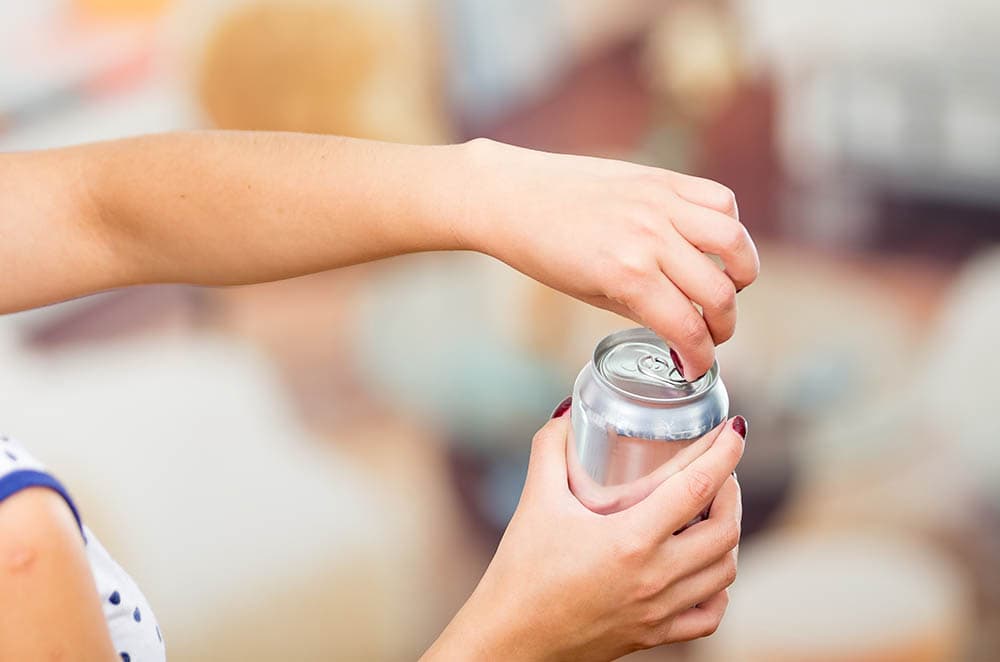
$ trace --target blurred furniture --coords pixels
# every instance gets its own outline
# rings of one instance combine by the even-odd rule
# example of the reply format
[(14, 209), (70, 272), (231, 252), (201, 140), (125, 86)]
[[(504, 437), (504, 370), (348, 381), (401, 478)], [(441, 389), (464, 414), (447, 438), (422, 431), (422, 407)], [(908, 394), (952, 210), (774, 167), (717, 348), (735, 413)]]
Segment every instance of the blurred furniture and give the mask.
[[(419, 427), (389, 421), (341, 430), (334, 443), (322, 443), (301, 425), (275, 374), (275, 366), (250, 346), (208, 331), (181, 336), (146, 334), (112, 343), (68, 347), (57, 353), (25, 352), (10, 317), (0, 319), (0, 403), (5, 431), (17, 436), (65, 482), (89, 524), (146, 591), (161, 624), (172, 660), (263, 661), (282, 659), (412, 659), (444, 623), (474, 578), (479, 562), (464, 566), (456, 516), (449, 516), (447, 484), (430, 435)], [(360, 440), (370, 453), (383, 448), (379, 461), (340, 451)]]
[(197, 96), (211, 126), (224, 129), (300, 131), (415, 143), (446, 142), (451, 134), (438, 88), (442, 59), (431, 28), (429, 3), (423, 0), (388, 3), (342, 2), (327, 0), (291, 3), (272, 1), (224, 5), (222, 9), (198, 20), (207, 24), (203, 43), (194, 43)]
[[(973, 0), (924, 2), (917, 12), (907, 0), (891, 0), (875, 4), (858, 0), (839, 2), (835, 11), (824, 5), (805, 5), (788, 0), (743, 0), (735, 3), (743, 20), (744, 36), (754, 66), (769, 73), (776, 86), (776, 146), (790, 186), (782, 202), (783, 232), (804, 240), (855, 248), (874, 247), (882, 250), (919, 249), (926, 254), (962, 257), (975, 247), (966, 239), (970, 233), (1000, 239), (1000, 87), (995, 72), (1000, 53), (994, 27), (1000, 19), (998, 4)], [(912, 235), (922, 235), (917, 243), (908, 241)]]
[(858, 531), (826, 534), (776, 534), (741, 548), (741, 569), (722, 627), (698, 648), (698, 659), (712, 662), (952, 662), (964, 658), (970, 603), (961, 576), (949, 561), (929, 551), (923, 543), (876, 532)]

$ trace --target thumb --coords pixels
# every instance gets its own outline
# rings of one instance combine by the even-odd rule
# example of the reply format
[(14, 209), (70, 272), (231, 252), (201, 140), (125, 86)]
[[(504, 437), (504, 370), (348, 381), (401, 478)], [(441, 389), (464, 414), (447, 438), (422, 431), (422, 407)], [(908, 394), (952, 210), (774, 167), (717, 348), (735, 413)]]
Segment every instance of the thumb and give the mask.
[(567, 463), (566, 452), (570, 426), (568, 414), (551, 420), (536, 433), (533, 439), (526, 481), (525, 490), (546, 491), (557, 489), (568, 491)]

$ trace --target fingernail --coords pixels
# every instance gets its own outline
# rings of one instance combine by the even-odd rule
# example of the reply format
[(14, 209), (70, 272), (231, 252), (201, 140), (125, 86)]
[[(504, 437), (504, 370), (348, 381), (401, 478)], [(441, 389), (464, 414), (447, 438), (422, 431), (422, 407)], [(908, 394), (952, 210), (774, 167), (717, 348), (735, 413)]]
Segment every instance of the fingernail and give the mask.
[(744, 439), (746, 439), (748, 428), (748, 423), (746, 418), (740, 415), (737, 416), (732, 419), (732, 428)]
[(552, 412), (551, 419), (558, 418), (562, 416), (570, 409), (572, 401), (572, 396), (568, 396), (563, 400), (562, 400)]
[(669, 352), (671, 358), (679, 373), (684, 377), (684, 370), (683, 365), (679, 356), (673, 348), (670, 348)]

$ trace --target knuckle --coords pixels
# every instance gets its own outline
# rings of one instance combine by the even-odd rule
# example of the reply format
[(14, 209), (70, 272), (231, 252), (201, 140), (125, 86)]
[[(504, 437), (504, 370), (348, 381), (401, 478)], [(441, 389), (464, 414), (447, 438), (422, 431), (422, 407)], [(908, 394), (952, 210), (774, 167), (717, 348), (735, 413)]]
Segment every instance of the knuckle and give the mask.
[(727, 551), (732, 550), (739, 544), (740, 536), (740, 531), (738, 526), (734, 522), (723, 527), (720, 536), (720, 546)]
[(733, 323), (727, 324), (724, 328), (713, 334), (715, 344), (718, 345), (728, 341), (735, 335), (735, 324)]
[(721, 311), (727, 311), (731, 310), (735, 307), (736, 299), (735, 287), (731, 280), (721, 275), (713, 287), (710, 299), (707, 303), (710, 308)]
[(706, 622), (705, 626), (699, 634), (703, 637), (712, 636), (719, 628), (722, 619), (721, 614), (717, 616), (714, 616)]
[(722, 582), (724, 587), (730, 587), (736, 580), (738, 572), (738, 568), (736, 559), (734, 555), (730, 553), (725, 558), (723, 565), (723, 571)]
[(662, 232), (662, 214), (658, 211), (653, 203), (643, 203), (633, 219), (630, 229), (634, 239), (646, 245), (647, 242), (660, 240)]
[(646, 187), (652, 197), (662, 197), (664, 192), (671, 190), (672, 184), (670, 176), (668, 172), (659, 168), (651, 167), (645, 167), (637, 174), (637, 181), (642, 185)]
[(720, 248), (725, 255), (733, 255), (742, 253), (747, 243), (746, 230), (738, 221), (733, 221), (725, 224), (720, 239)]
[(660, 241), (663, 234), (663, 227), (667, 218), (662, 205), (651, 199), (649, 200), (636, 200), (631, 202), (629, 208), (623, 213), (618, 232), (618, 246), (644, 247), (640, 254), (633, 256), (642, 260), (643, 264), (647, 263), (645, 247)]
[(691, 498), (698, 503), (706, 502), (712, 496), (713, 492), (714, 482), (709, 474), (702, 470), (696, 469), (691, 469), (688, 473), (686, 484), (688, 492)]
[(662, 643), (661, 634), (657, 628), (647, 626), (640, 629), (634, 638), (634, 644), (636, 649), (640, 650), (644, 650), (656, 647)]
[(647, 636), (645, 648), (648, 649), (657, 647), (669, 642), (669, 627), (665, 627), (662, 623), (659, 627), (651, 629)]
[(710, 203), (712, 207), (725, 213), (735, 213), (737, 208), (736, 195), (729, 187), (715, 182), (710, 193)]
[(619, 537), (614, 544), (614, 549), (618, 558), (631, 567), (644, 561), (650, 546), (650, 544), (646, 537), (633, 533), (629, 533)]
[(633, 639), (635, 646), (639, 649), (649, 649), (663, 644), (669, 641), (670, 621), (671, 613), (661, 606), (649, 608), (637, 626)]
[(682, 340), (690, 346), (695, 346), (700, 345), (707, 341), (709, 337), (708, 331), (703, 318), (693, 311), (688, 314), (680, 321), (679, 330)]
[(637, 624), (641, 626), (643, 630), (648, 632), (650, 629), (654, 629), (662, 623), (669, 615), (664, 613), (664, 609), (651, 599), (657, 594), (657, 591), (652, 591), (643, 599), (644, 603), (641, 607), (636, 618)]
[(607, 289), (607, 296), (611, 299), (631, 308), (631, 303), (637, 299), (639, 290), (638, 285), (635, 279), (623, 273), (619, 272), (613, 275), (610, 280)]
[(617, 267), (619, 274), (633, 280), (641, 280), (649, 273), (649, 261), (645, 255), (637, 251), (627, 251), (620, 254), (617, 261)]
[(611, 298), (630, 306), (639, 298), (644, 290), (649, 271), (645, 260), (631, 254), (625, 254), (617, 258), (613, 271), (612, 283), (608, 293)]
[(730, 552), (738, 546), (740, 541), (740, 534), (739, 527), (734, 525), (725, 527), (722, 540), (724, 548)]
[(756, 247), (752, 247), (753, 258), (753, 262), (751, 272), (751, 281), (755, 280), (759, 277), (760, 273), (760, 262)]

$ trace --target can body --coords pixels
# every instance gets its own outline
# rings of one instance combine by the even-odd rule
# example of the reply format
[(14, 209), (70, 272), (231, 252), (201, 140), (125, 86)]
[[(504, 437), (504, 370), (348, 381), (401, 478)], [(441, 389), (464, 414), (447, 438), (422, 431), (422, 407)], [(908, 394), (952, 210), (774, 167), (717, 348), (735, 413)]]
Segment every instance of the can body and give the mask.
[(724, 421), (728, 414), (728, 396), (716, 363), (702, 378), (689, 382), (683, 379), (672, 360), (669, 347), (648, 329), (630, 329), (610, 335), (597, 344), (593, 358), (581, 371), (574, 385), (571, 413), (572, 438), (568, 448), (569, 485), (582, 503), (595, 512), (608, 513), (619, 511), (641, 500), (678, 468), (671, 460), (693, 443)]

